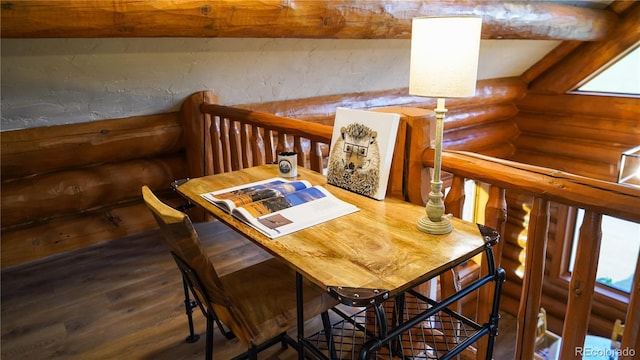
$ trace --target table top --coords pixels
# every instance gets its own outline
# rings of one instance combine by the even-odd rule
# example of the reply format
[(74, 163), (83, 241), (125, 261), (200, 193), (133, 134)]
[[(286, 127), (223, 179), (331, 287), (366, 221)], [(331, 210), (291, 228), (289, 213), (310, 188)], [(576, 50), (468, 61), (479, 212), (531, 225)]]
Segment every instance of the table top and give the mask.
[(282, 259), (308, 279), (326, 289), (347, 288), (382, 291), (391, 296), (401, 293), (476, 255), (484, 250), (487, 243), (497, 242), (497, 233), (475, 224), (452, 218), (453, 232), (445, 235), (432, 235), (421, 232), (416, 227), (417, 220), (426, 213), (424, 207), (396, 199), (388, 198), (383, 201), (373, 199), (327, 184), (326, 177), (319, 173), (300, 167), (296, 180), (307, 180), (313, 185), (321, 185), (330, 191), (334, 196), (358, 207), (361, 210), (272, 240), (199, 196), (204, 193), (271, 178), (278, 176), (277, 165), (265, 165), (231, 172), (191, 179), (177, 188), (178, 192), (193, 203), (203, 208), (275, 256)]

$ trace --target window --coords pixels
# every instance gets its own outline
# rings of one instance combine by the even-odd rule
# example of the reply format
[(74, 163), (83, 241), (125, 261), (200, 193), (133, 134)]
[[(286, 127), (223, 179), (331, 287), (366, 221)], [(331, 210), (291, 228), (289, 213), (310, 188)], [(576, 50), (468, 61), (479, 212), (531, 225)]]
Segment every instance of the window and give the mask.
[[(640, 249), (640, 224), (620, 219), (605, 215), (603, 215), (601, 228), (602, 234), (600, 256), (596, 278), (598, 283), (626, 293), (630, 293), (636, 266)], [(578, 209), (576, 216), (575, 227), (568, 269), (570, 273), (573, 269), (578, 242), (579, 228), (584, 215), (584, 210)]]
[(640, 95), (640, 47), (637, 47), (621, 59), (586, 83), (578, 89), (579, 91), (590, 92)]
[[(597, 273), (597, 282), (610, 288), (629, 294), (631, 289), (640, 247), (640, 224), (627, 221), (604, 215), (602, 221), (602, 236), (600, 254)], [(624, 56), (580, 87), (578, 91), (631, 95), (635, 96), (640, 95), (640, 46), (636, 46)], [(573, 269), (578, 240), (579, 230), (585, 210), (579, 209), (576, 213), (575, 226), (567, 269), (570, 273)]]

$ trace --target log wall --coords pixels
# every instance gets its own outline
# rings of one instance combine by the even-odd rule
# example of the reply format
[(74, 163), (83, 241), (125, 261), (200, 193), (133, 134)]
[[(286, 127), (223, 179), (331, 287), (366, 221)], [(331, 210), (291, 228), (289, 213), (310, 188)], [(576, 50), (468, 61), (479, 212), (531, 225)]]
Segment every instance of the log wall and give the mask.
[(578, 94), (553, 95), (534, 92), (529, 92), (523, 99), (517, 102), (519, 112), (513, 119), (522, 133), (513, 141), (518, 150), (512, 158), (513, 160), (552, 168), (598, 179), (615, 182), (617, 178), (619, 158), (622, 151), (632, 148), (640, 144), (640, 99), (627, 97), (582, 95)]
[[(515, 150), (513, 141), (520, 132), (512, 119), (518, 112), (515, 103), (525, 95), (526, 85), (521, 79), (514, 77), (478, 81), (475, 97), (447, 100), (446, 105), (448, 111), (445, 118), (443, 148), (451, 150), (466, 150), (503, 158), (512, 155)], [(355, 109), (373, 109), (392, 106), (424, 108), (431, 111), (436, 105), (435, 99), (418, 97), (408, 95), (408, 88), (392, 90), (323, 96), (311, 98), (252, 104), (240, 104), (235, 107), (326, 124), (333, 125), (336, 107), (345, 107)]]
[(184, 177), (185, 170), (182, 140), (182, 128), (177, 112), (158, 115), (142, 116), (85, 123), (0, 132), (1, 154), (1, 266), (6, 267), (31, 261), (155, 227), (155, 223), (140, 198), (140, 188), (144, 183), (157, 190), (168, 189), (172, 180)]
[[(572, 93), (561, 95), (532, 91), (528, 91), (525, 97), (515, 103), (520, 112), (512, 118), (521, 133), (513, 141), (517, 150), (508, 158), (518, 162), (551, 168), (595, 179), (616, 182), (621, 151), (640, 145), (640, 100), (635, 98)], [(558, 334), (562, 332), (568, 290), (565, 283), (556, 280), (561, 270), (561, 259), (567, 228), (573, 229), (571, 208), (552, 202), (550, 206), (550, 226), (548, 234), (548, 250), (546, 256), (545, 280), (543, 286), (541, 304), (547, 311), (549, 329)], [(532, 205), (530, 199), (512, 191), (508, 192), (509, 214), (503, 259), (504, 266), (507, 271), (508, 281), (504, 287), (503, 310), (516, 315), (520, 300), (521, 276), (516, 274), (516, 270), (522, 266), (525, 243), (521, 241), (524, 222)], [(593, 305), (589, 332), (609, 337), (613, 322), (618, 318), (624, 319), (625, 307), (621, 302), (597, 294)]]

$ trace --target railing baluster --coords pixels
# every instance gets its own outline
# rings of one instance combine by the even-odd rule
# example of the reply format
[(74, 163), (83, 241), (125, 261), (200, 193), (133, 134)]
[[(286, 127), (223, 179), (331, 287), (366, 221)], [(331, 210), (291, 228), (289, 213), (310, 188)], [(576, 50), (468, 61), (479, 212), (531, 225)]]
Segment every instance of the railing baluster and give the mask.
[(221, 134), (220, 138), (222, 151), (222, 160), (224, 164), (223, 172), (233, 171), (232, 164), (232, 159), (230, 139), (230, 129), (231, 123), (229, 119), (220, 117), (220, 122)]
[(452, 214), (454, 217), (461, 218), (463, 210), (465, 198), (464, 185), (464, 177), (458, 176), (453, 176), (452, 185), (444, 200), (446, 212)]
[(582, 353), (576, 350), (583, 347), (588, 328), (595, 285), (600, 249), (602, 233), (601, 228), (602, 214), (586, 210), (579, 232), (578, 246), (575, 257), (575, 262), (570, 283), (568, 302), (564, 322), (560, 355), (560, 359), (582, 359)]
[(213, 172), (213, 149), (211, 139), (212, 130), (213, 125), (212, 120), (212, 116), (209, 114), (203, 114), (203, 133), (209, 132), (211, 136), (203, 136), (202, 142), (203, 140), (204, 147), (201, 159), (205, 159), (202, 165), (203, 170), (205, 175), (212, 174)]
[(282, 133), (284, 132), (279, 131), (277, 135), (277, 139), (278, 139), (276, 147), (276, 153), (284, 151), (287, 151), (286, 144), (286, 134)]
[(265, 163), (275, 163), (277, 159), (275, 152), (276, 150), (276, 145), (274, 142), (274, 132), (270, 129), (263, 127), (262, 130), (264, 134), (264, 138), (263, 136), (265, 147), (264, 145), (265, 157)]
[[(459, 272), (455, 269), (443, 273), (439, 276), (440, 282), (440, 299), (444, 299), (449, 297), (461, 290), (461, 285), (460, 283)], [(457, 330), (450, 326), (443, 326), (441, 330), (448, 344), (453, 344), (458, 342), (457, 338), (458, 334)], [(458, 313), (462, 313), (462, 305), (460, 301), (458, 301), (449, 306), (450, 309)], [(437, 349), (443, 351), (443, 349)]]
[(242, 164), (243, 154), (242, 145), (242, 141), (240, 131), (241, 124), (234, 120), (229, 119), (229, 129), (230, 149), (231, 157), (230, 155), (231, 167), (232, 170), (238, 170), (243, 168)]
[[(493, 249), (496, 268), (500, 266), (504, 232), (505, 226), (507, 219), (507, 206), (505, 194), (505, 190), (492, 184), (489, 188), (489, 196), (485, 208), (484, 225), (491, 227), (500, 234), (501, 239)], [(477, 305), (477, 319), (478, 323), (483, 324), (488, 322), (491, 310), (495, 284), (492, 283), (479, 289)], [(488, 342), (488, 338), (483, 338), (478, 341), (476, 348), (477, 350), (476, 359), (484, 359), (487, 352)], [(482, 254), (482, 265), (480, 269), (481, 277), (488, 275), (488, 267), (485, 265), (488, 260), (485, 253)]]
[[(636, 266), (633, 285), (631, 289), (630, 298), (625, 321), (625, 326), (622, 338), (620, 350), (622, 351), (626, 351), (626, 353), (622, 353), (620, 359), (625, 360), (637, 359), (637, 357), (640, 353), (640, 254), (638, 254), (638, 260)], [(632, 349), (634, 353), (630, 353)]]
[(500, 266), (502, 247), (505, 227), (507, 220), (507, 206), (505, 190), (495, 185), (491, 185), (489, 188), (489, 195), (485, 210), (485, 214), (484, 225), (490, 227), (498, 232), (501, 237), (501, 241), (493, 248), (494, 252), (494, 256), (497, 262), (496, 266)]
[(309, 155), (310, 165), (310, 169), (322, 173), (323, 165), (322, 144), (316, 141), (311, 141)]
[(252, 126), (252, 139), (253, 137), (252, 145), (253, 165), (262, 165), (266, 164), (266, 157), (265, 144), (264, 139), (262, 135), (263, 129), (257, 126)]
[(547, 242), (547, 236), (549, 224), (549, 201), (536, 197), (533, 202), (528, 229), (524, 275), (521, 293), (521, 300), (517, 318), (518, 325), (516, 343), (516, 359), (523, 360), (529, 360), (533, 359), (539, 310), (541, 302)]
[(253, 158), (252, 143), (255, 143), (252, 141), (251, 126), (252, 125), (241, 122), (238, 122), (237, 125), (239, 130), (240, 136), (240, 160), (241, 168), (247, 168), (253, 166), (254, 163)]
[(298, 166), (307, 167), (309, 166), (305, 164), (305, 152), (302, 145), (302, 138), (298, 136), (294, 136), (293, 139), (294, 143), (293, 144), (293, 149), (297, 154), (297, 160)]
[[(221, 141), (222, 136), (220, 123), (224, 121), (218, 116), (208, 116), (210, 119), (210, 125), (209, 129), (210, 133), (210, 137), (205, 137), (205, 145), (210, 144), (209, 149), (205, 150), (205, 162), (204, 166), (207, 175), (222, 173), (224, 170), (223, 152), (223, 147)], [(211, 163), (209, 166), (209, 161), (206, 160), (211, 158)]]

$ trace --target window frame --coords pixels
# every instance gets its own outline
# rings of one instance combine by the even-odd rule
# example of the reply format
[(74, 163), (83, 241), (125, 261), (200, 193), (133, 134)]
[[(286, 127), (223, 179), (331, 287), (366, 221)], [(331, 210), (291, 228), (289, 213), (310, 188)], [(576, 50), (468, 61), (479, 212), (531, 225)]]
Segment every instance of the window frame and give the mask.
[[(606, 96), (615, 97), (621, 97), (640, 98), (640, 83), (639, 86), (638, 93), (634, 93), (596, 90), (582, 90), (580, 89), (613, 67), (628, 56), (635, 51), (640, 52), (640, 41), (630, 47), (600, 69), (592, 74), (576, 85), (574, 89), (568, 92), (569, 94), (586, 95)], [(638, 81), (640, 81), (639, 77)]]
[[(564, 231), (557, 231), (554, 246), (547, 248), (555, 254), (562, 254), (558, 257), (552, 257), (548, 264), (549, 266), (549, 280), (552, 284), (566, 288), (570, 287), (571, 273), (568, 271), (574, 237), (574, 233), (579, 230), (581, 224), (576, 224), (576, 219), (577, 209), (566, 205), (554, 204), (558, 207), (557, 220), (557, 229), (564, 229)], [(600, 303), (620, 309), (626, 309), (629, 303), (630, 295), (625, 292), (597, 282), (595, 283), (594, 302)]]

